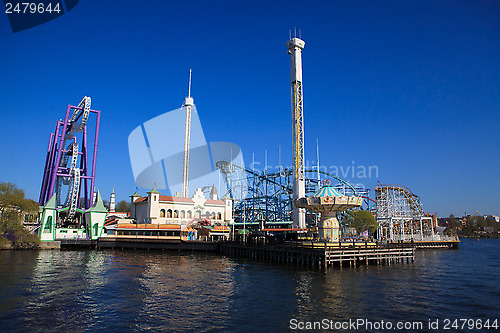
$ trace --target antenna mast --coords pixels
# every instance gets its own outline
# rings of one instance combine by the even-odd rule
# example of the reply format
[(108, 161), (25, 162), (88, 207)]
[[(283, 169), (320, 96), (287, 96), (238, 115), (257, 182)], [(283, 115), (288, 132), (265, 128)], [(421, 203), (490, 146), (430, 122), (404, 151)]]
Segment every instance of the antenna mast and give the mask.
[(189, 168), (190, 146), (191, 117), (192, 109), (194, 106), (194, 100), (191, 96), (191, 78), (192, 72), (190, 68), (189, 76), (188, 97), (185, 98), (184, 106), (185, 110), (185, 132), (184, 145), (183, 168), (182, 195), (182, 197), (188, 197), (189, 193), (188, 190)]
[(192, 97), (191, 96), (191, 85), (192, 75), (192, 71), (190, 68), (189, 75), (189, 79), (188, 94), (188, 98)]
[(320, 180), (321, 182), (320, 175), (320, 165), (319, 148), (319, 138), (317, 138), (317, 173), (318, 187), (319, 190), (320, 186)]

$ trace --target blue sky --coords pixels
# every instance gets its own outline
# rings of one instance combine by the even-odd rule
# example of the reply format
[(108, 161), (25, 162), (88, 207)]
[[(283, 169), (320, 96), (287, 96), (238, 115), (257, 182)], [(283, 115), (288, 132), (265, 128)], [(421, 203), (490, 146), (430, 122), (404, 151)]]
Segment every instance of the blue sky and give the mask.
[(278, 150), (281, 145), (283, 165), (291, 165), (291, 129), (289, 60), (285, 44), (293, 27), (299, 27), (306, 44), (303, 54), (305, 138), (306, 160), (316, 160), (316, 138), (319, 142), (321, 164), (327, 168), (376, 167), (378, 173), (365, 178), (346, 176), (347, 180), (373, 188), (378, 182), (404, 184), (421, 197), (425, 210), (442, 216), (476, 212), (500, 215), (500, 1), (181, 1), (81, 1), (73, 10), (50, 22), (22, 32), (12, 34), (6, 14), (0, 15), (1, 71), (0, 80), (0, 155), (0, 180), (12, 182), (25, 189), (29, 198), (38, 198), (49, 135), (58, 119), (63, 117), (67, 104), (77, 104), (85, 94), (92, 97), (92, 107), (102, 111), (96, 184), (106, 198), (114, 187), (120, 201), (136, 191), (126, 143), (129, 133), (139, 125), (156, 116), (179, 107), (186, 96), (189, 67), (193, 70), (193, 94), (207, 141), (227, 141), (239, 144), (248, 163), (254, 152), (256, 160), (263, 163), (266, 148), (270, 165), (278, 164)]

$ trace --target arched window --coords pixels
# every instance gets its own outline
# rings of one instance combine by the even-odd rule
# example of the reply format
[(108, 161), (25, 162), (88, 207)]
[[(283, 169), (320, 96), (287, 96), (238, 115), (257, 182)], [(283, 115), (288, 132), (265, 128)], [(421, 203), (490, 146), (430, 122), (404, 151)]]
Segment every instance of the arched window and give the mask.
[(187, 218), (190, 219), (192, 218), (192, 213), (189, 209), (187, 212)]
[(199, 210), (197, 210), (195, 214), (195, 218), (200, 218), (201, 214), (201, 211)]
[(217, 214), (217, 219), (220, 220), (222, 219), (222, 216), (220, 212), (218, 213)]
[(179, 217), (179, 213), (178, 210), (175, 210), (173, 216), (174, 218), (178, 218)]
[(172, 210), (170, 209), (168, 210), (167, 211), (167, 218), (172, 218)]
[(48, 216), (47, 221), (46, 223), (44, 232), (51, 233), (52, 231), (52, 216)]
[(186, 217), (185, 211), (183, 209), (180, 213), (180, 218), (183, 219)]
[(161, 209), (160, 212), (160, 217), (164, 218), (165, 216), (165, 209)]
[(215, 219), (216, 218), (216, 214), (217, 213), (213, 212), (211, 214), (211, 219)]

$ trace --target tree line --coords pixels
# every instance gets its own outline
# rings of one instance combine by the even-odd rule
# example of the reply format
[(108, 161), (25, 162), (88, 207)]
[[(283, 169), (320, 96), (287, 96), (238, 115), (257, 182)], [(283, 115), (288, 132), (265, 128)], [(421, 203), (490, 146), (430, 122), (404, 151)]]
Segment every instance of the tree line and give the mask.
[(35, 248), (39, 243), (38, 237), (24, 228), (23, 223), (26, 218), (37, 219), (39, 207), (38, 203), (31, 199), (25, 198), (25, 192), (14, 184), (7, 182), (0, 182), (0, 248)]
[(447, 234), (457, 235), (463, 237), (479, 237), (483, 236), (498, 237), (500, 229), (500, 223), (496, 222), (493, 217), (489, 217), (485, 218), (482, 216), (469, 216), (462, 218), (457, 218), (452, 214), (445, 220), (447, 225), (445, 232)]

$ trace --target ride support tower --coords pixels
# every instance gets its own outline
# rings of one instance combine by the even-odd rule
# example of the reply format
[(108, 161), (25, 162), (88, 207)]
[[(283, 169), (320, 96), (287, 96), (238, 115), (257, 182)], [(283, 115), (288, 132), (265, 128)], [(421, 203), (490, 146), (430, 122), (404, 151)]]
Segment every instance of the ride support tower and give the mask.
[[(290, 39), (287, 43), (288, 54), (290, 54), (291, 75), (292, 115), (292, 139), (293, 161), (293, 202), (298, 199), (305, 197), (304, 146), (304, 132), (303, 109), (302, 65), (302, 60), (301, 56), (305, 43), (302, 39), (294, 37)], [(306, 213), (304, 208), (296, 207), (295, 202), (293, 205), (293, 228), (306, 228)]]
[[(75, 216), (76, 210), (81, 205), (87, 210), (92, 204), (91, 199), (95, 184), (96, 163), (100, 118), (100, 110), (91, 110), (91, 97), (85, 96), (77, 106), (68, 105), (64, 120), (57, 120), (55, 130), (50, 136), (42, 182), (39, 200), (40, 207), (44, 205), (56, 194), (56, 207), (69, 207), (64, 220), (69, 221)], [(89, 147), (89, 140), (87, 131), (90, 114), (96, 114), (95, 132), (92, 142), (94, 147)], [(62, 202), (62, 189), (63, 185), (68, 185), (66, 200)], [(83, 198), (84, 202), (80, 204), (80, 198)], [(89, 165), (90, 159), (93, 164)]]

